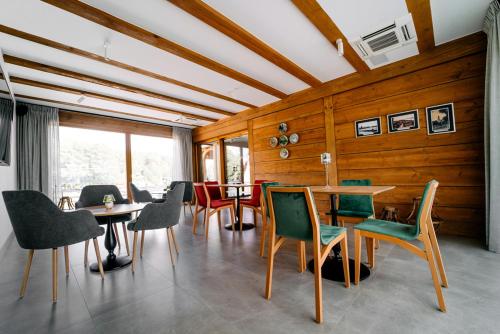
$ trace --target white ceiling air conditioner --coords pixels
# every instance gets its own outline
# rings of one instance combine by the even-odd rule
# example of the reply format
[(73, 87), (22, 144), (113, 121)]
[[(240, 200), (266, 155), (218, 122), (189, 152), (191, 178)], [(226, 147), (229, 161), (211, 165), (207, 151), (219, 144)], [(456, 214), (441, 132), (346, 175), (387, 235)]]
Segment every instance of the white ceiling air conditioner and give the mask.
[(175, 119), (175, 122), (178, 122), (190, 125), (196, 125), (198, 124), (198, 120), (196, 118), (184, 116), (178, 117), (180, 118)]
[(395, 20), (393, 24), (381, 28), (371, 33), (367, 34), (356, 40), (350, 42), (353, 47), (360, 56), (371, 68), (380, 66), (390, 62), (390, 59), (387, 55), (388, 52), (402, 47), (412, 43), (416, 43), (417, 37), (411, 14), (408, 14)]

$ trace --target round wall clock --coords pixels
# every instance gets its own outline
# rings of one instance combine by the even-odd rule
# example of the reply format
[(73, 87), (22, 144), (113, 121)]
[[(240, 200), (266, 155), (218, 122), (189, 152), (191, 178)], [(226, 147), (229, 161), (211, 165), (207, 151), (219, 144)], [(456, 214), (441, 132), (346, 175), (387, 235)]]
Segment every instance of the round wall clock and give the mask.
[(274, 137), (270, 137), (272, 138), (269, 138), (269, 145), (272, 147), (276, 147), (278, 144), (278, 138)]
[(295, 144), (298, 143), (299, 139), (299, 135), (296, 133), (294, 133), (290, 135), (289, 139), (291, 144)]
[(286, 148), (282, 148), (280, 151), (280, 157), (283, 159), (287, 159), (289, 156), (289, 152)]
[(285, 135), (281, 135), (279, 138), (279, 144), (282, 148), (283, 147), (287, 145), (289, 141), (287, 136)]
[(287, 125), (286, 123), (282, 122), (281, 124), (280, 122), (278, 129), (281, 134), (283, 134), (288, 130)]

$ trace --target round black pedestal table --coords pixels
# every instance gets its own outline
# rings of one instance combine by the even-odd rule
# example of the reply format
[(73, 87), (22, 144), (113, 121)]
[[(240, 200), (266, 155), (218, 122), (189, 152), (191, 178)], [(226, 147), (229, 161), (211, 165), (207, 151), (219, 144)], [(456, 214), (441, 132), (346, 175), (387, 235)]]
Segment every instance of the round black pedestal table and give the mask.
[[(132, 260), (130, 256), (117, 256), (114, 252), (117, 242), (112, 223), (112, 216), (127, 214), (142, 210), (147, 203), (143, 203), (141, 204), (116, 204), (112, 209), (107, 209), (103, 206), (82, 208), (79, 210), (87, 210), (97, 217), (107, 217), (108, 219), (105, 236), (105, 247), (108, 251), (107, 257), (102, 262), (104, 272), (105, 271), (111, 271), (125, 267), (131, 264)], [(99, 272), (99, 268), (97, 263), (92, 263), (89, 267), (92, 272)]]

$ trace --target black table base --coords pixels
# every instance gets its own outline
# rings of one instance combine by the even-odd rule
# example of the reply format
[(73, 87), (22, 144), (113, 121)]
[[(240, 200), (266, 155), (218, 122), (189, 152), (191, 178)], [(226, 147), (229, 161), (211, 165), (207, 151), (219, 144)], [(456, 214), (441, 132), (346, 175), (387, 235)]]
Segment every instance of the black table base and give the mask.
[[(112, 223), (111, 217), (108, 218), (107, 226), (105, 236), (105, 247), (108, 251), (108, 255), (102, 262), (104, 272), (122, 268), (127, 266), (131, 264), (132, 260), (129, 256), (117, 256), (113, 253), (117, 243)], [(94, 272), (99, 272), (99, 268), (97, 263), (92, 263), (90, 266), (90, 270)]]
[[(341, 258), (331, 257), (329, 255), (326, 259), (321, 269), (322, 278), (334, 281), (341, 282), (345, 282), (342, 260)], [(366, 265), (362, 264), (360, 266), (360, 282), (370, 276), (370, 269)], [(349, 269), (350, 281), (354, 282), (355, 265), (355, 261), (353, 259), (349, 259)], [(311, 260), (307, 266), (310, 271), (314, 273), (314, 260)]]
[[(120, 269), (124, 267), (126, 267), (131, 264), (132, 260), (129, 256), (120, 256), (116, 257), (114, 254), (112, 258), (109, 254), (106, 259), (104, 259), (102, 263), (104, 272), (105, 271), (111, 271), (116, 269)], [(99, 272), (98, 264), (93, 262), (90, 266), (90, 270), (94, 272)]]
[[(240, 229), (240, 224), (244, 225), (242, 227), (242, 229), (243, 231), (248, 230), (255, 228), (255, 225), (250, 223), (240, 223), (238, 218), (235, 225), (235, 231), (239, 231)], [(232, 230), (232, 224), (229, 223), (224, 226), (224, 228), (228, 230)]]

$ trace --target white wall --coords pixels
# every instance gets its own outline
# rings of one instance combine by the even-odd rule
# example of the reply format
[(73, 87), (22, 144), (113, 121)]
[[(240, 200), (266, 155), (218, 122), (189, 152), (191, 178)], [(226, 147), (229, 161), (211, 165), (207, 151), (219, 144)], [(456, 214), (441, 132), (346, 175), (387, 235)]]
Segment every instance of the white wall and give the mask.
[[(16, 190), (16, 152), (15, 139), (16, 135), (15, 130), (15, 119), (12, 125), (11, 138), (11, 162), (10, 166), (0, 166), (0, 192), (7, 190)], [(0, 196), (0, 250), (3, 247), (7, 239), (12, 232), (12, 228), (5, 206), (2, 196)]]

